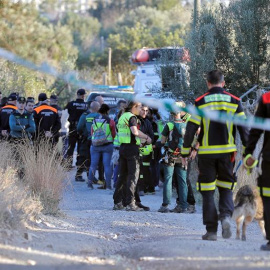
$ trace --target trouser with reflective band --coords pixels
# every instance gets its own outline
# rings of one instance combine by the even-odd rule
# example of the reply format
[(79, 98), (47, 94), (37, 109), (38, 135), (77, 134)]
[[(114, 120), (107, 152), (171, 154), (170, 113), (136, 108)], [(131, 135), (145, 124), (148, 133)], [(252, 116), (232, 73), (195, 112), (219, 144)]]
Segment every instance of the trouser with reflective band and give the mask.
[(153, 192), (155, 191), (154, 186), (154, 182), (152, 176), (150, 164), (152, 158), (152, 154), (149, 155), (141, 157), (140, 174), (138, 185), (139, 191), (149, 192)]
[(203, 198), (203, 222), (206, 226), (206, 230), (210, 232), (216, 232), (218, 225), (218, 215), (214, 200), (214, 193), (217, 185), (219, 192), (219, 216), (220, 220), (221, 220), (227, 217), (231, 217), (234, 209), (233, 199), (233, 195), (232, 191), (236, 183), (235, 178), (233, 174), (233, 168), (234, 164), (231, 160), (231, 154), (225, 154), (221, 157), (217, 158), (212, 158), (201, 156), (199, 155), (198, 159), (199, 173), (198, 179), (197, 188), (201, 193)]
[(260, 193), (262, 197), (264, 209), (264, 219), (265, 223), (266, 239), (270, 241), (270, 177), (269, 179), (270, 171), (270, 161), (264, 160), (262, 162), (262, 176), (261, 174), (258, 178), (258, 185)]

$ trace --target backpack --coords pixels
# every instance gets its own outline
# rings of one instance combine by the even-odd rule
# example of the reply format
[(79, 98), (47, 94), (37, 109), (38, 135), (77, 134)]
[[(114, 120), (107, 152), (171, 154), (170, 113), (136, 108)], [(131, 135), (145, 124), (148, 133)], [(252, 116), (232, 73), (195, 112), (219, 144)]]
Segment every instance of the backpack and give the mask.
[(95, 120), (94, 118), (93, 123), (97, 128), (98, 129), (94, 130), (92, 137), (92, 145), (95, 146), (100, 146), (105, 144), (108, 143), (107, 137), (110, 135), (106, 135), (106, 127), (105, 130), (103, 125), (107, 122), (105, 118), (101, 125), (101, 126), (98, 127), (96, 122), (96, 118)]
[(173, 129), (170, 131), (168, 139), (168, 148), (169, 148), (171, 152), (173, 152), (177, 150), (178, 147), (179, 149), (178, 143), (179, 145), (179, 139), (182, 138), (182, 134), (180, 134), (180, 133), (175, 125), (174, 125)]

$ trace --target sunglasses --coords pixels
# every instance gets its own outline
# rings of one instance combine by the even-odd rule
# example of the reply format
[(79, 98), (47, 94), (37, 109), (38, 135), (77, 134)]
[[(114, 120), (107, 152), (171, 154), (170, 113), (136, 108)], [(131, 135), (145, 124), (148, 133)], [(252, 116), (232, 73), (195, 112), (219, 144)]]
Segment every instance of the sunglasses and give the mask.
[(25, 104), (25, 102), (18, 101), (20, 102), (17, 103), (21, 104)]

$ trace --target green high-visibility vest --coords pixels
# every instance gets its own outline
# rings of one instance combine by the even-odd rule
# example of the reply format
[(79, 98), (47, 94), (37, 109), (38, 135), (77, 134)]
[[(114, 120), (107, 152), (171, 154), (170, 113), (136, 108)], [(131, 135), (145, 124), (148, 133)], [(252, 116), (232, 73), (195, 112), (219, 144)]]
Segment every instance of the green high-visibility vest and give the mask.
[[(124, 143), (129, 144), (127, 143), (131, 143), (131, 131), (129, 125), (129, 121), (131, 117), (136, 116), (130, 112), (126, 112), (120, 117), (117, 125), (118, 129), (118, 133), (119, 141), (120, 144)], [(140, 145), (140, 141), (138, 137), (135, 137), (136, 141), (136, 145)]]
[(140, 154), (144, 156), (150, 155), (153, 151), (153, 147), (151, 143), (150, 145), (145, 145), (144, 147), (140, 147), (139, 151), (140, 149)]
[(162, 121), (160, 120), (159, 120), (155, 123), (157, 123), (158, 133), (157, 135), (159, 136), (158, 140), (160, 141), (162, 136), (162, 132), (164, 128), (164, 125)]
[(119, 147), (120, 145), (118, 133), (117, 133), (114, 139), (114, 142), (113, 143), (115, 147)]

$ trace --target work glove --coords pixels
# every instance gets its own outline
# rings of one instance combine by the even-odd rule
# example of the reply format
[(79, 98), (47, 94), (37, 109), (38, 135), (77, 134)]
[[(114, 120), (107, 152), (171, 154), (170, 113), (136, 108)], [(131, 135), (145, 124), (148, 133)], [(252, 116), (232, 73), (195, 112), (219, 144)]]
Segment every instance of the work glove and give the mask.
[(247, 169), (247, 173), (249, 176), (252, 172), (253, 168), (255, 168), (258, 163), (258, 159), (257, 161), (251, 154), (247, 154), (249, 155), (246, 155), (243, 161), (243, 163), (244, 167)]

